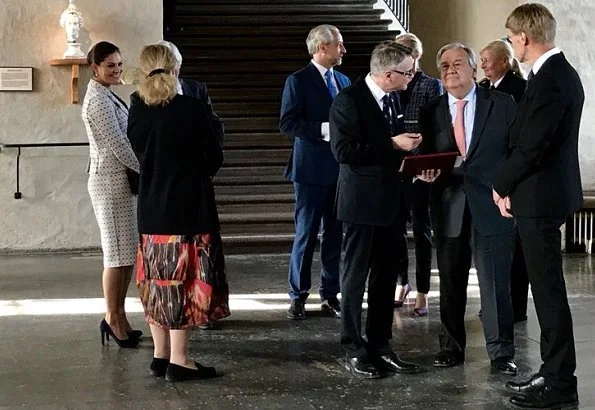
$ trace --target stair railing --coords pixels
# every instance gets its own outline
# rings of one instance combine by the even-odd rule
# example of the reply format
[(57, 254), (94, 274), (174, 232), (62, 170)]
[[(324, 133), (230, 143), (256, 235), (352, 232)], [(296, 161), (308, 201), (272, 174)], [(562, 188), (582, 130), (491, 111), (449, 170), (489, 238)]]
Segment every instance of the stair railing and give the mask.
[(409, 0), (383, 0), (387, 6), (395, 16), (406, 31), (410, 30), (409, 29)]

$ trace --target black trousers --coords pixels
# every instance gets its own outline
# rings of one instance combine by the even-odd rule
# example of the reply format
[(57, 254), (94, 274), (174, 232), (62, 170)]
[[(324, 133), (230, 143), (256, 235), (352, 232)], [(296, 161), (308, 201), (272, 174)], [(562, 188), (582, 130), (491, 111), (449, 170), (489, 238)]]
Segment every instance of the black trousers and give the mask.
[[(341, 342), (345, 349), (347, 357), (363, 357), (369, 351), (385, 354), (391, 351), (389, 342), (392, 337), (393, 305), (398, 273), (407, 262), (407, 246), (405, 234), (405, 215), (388, 226), (375, 226), (344, 223), (345, 236), (344, 240), (345, 256), (342, 266), (341, 285)], [(365, 331), (367, 342), (362, 337), (361, 323), (362, 305), (366, 282), (368, 275), (368, 311)]]
[(524, 320), (527, 315), (528, 293), (529, 280), (521, 243), (517, 227), (515, 227), (515, 248), (512, 262), (511, 277), (511, 295), (514, 319), (518, 321)]
[[(415, 182), (409, 182), (406, 192), (406, 200), (410, 211), (415, 245), (416, 273), (416, 283), (417, 291), (425, 294), (429, 293), (430, 288), (431, 266), (433, 248), (431, 223), (429, 207), (430, 184), (418, 180)], [(399, 285), (404, 285), (408, 283), (408, 277), (406, 272), (399, 280)]]
[(491, 360), (501, 357), (514, 357), (514, 328), (510, 292), (510, 273), (513, 250), (513, 231), (504, 234), (485, 236), (473, 228), (469, 208), (466, 207), (463, 219), (463, 224), (460, 235), (455, 238), (436, 237), (437, 249), (437, 258), (440, 280), (440, 302), (441, 330), (439, 338), (441, 350), (449, 350), (464, 354), (466, 346), (465, 313), (467, 300), (467, 287), (472, 258), (474, 256), (480, 289), (482, 320), (487, 352)]
[(574, 373), (576, 366), (576, 357), (573, 332), (572, 318), (567, 298), (567, 293), (563, 274), (561, 244), (561, 234), (559, 229), (565, 220), (556, 218), (526, 218), (516, 217), (516, 223), (523, 250), (536, 311), (541, 330), (540, 348), (543, 363), (539, 373), (545, 378), (547, 383), (559, 389), (576, 389), (577, 383)]

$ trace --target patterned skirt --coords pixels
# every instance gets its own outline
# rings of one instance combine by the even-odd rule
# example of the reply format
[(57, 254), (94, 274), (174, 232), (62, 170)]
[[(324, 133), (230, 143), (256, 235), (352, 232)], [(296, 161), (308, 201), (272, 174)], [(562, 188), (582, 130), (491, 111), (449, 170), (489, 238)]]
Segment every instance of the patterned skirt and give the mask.
[(218, 233), (192, 235), (166, 235), (142, 234), (137, 254), (137, 270), (136, 279), (147, 322), (166, 329), (186, 329), (224, 318), (230, 315), (228, 300), (229, 296), (221, 238)]

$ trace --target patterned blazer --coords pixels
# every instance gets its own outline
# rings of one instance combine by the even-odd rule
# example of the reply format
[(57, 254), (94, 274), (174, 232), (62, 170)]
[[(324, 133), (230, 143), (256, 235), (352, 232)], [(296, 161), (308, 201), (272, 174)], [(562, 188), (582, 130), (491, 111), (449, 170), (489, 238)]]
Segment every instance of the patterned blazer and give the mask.
[(419, 118), (420, 108), (424, 106), (437, 97), (443, 94), (442, 84), (439, 80), (428, 76), (421, 71), (417, 71), (407, 89), (399, 93), (404, 117), (406, 132), (419, 133), (420, 131), (418, 120)]
[(106, 87), (91, 79), (88, 85), (82, 108), (82, 118), (85, 124), (90, 146), (90, 154), (89, 173), (103, 174), (124, 173), (128, 167), (139, 173), (139, 163), (132, 149), (127, 137), (128, 109), (123, 101), (119, 98)]

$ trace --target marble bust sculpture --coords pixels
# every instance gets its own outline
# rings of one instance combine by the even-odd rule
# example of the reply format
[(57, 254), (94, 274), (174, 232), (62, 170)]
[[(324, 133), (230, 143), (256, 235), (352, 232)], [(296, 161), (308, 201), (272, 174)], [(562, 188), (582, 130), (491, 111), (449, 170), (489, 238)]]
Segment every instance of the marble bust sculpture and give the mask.
[(80, 31), (83, 26), (83, 20), (82, 15), (78, 10), (73, 0), (69, 0), (69, 5), (67, 9), (62, 12), (60, 19), (60, 24), (64, 29), (66, 33), (67, 49), (64, 53), (63, 58), (78, 58), (86, 56), (80, 49), (81, 44), (78, 42)]

